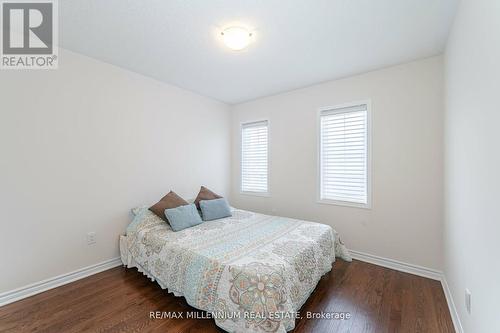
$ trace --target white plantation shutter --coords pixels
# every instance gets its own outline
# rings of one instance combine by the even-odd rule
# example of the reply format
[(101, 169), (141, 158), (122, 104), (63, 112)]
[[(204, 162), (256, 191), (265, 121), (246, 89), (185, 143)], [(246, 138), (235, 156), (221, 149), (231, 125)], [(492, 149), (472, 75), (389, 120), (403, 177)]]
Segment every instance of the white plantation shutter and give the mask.
[(326, 200), (339, 201), (364, 205), (368, 205), (368, 123), (367, 104), (352, 106), (322, 111), (320, 115), (320, 200)]
[(241, 174), (241, 191), (246, 192), (268, 193), (268, 121), (261, 121), (259, 122), (248, 123), (242, 125)]

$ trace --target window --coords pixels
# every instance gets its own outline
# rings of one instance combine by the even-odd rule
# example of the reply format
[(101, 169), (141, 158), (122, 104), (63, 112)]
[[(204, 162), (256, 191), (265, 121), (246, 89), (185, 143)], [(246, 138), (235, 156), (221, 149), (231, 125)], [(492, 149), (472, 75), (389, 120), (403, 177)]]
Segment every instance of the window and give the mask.
[(354, 104), (320, 111), (319, 158), (319, 192), (319, 202), (334, 203), (367, 208), (370, 207), (369, 186), (369, 131), (370, 127), (368, 109), (368, 104)]
[(261, 121), (243, 124), (241, 130), (241, 191), (256, 194), (268, 194), (268, 121)]

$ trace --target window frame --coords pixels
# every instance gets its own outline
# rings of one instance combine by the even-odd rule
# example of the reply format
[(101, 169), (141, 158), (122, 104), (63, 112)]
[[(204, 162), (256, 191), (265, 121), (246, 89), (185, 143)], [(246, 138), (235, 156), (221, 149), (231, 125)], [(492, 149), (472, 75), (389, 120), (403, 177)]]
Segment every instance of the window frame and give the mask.
[[(320, 107), (317, 112), (317, 117), (316, 121), (317, 127), (317, 190), (317, 203), (322, 204), (368, 209), (372, 209), (372, 128), (372, 114), (373, 112), (370, 99), (353, 102), (350, 102), (332, 106)], [(367, 200), (366, 204), (340, 200), (324, 199), (321, 197), (322, 179), (321, 154), (321, 116), (323, 112), (350, 107), (360, 106), (361, 105), (366, 105), (367, 112), (366, 123), (366, 178)]]
[[(270, 184), (270, 171), (271, 155), (270, 151), (271, 133), (271, 123), (269, 119), (263, 118), (265, 119), (259, 119), (248, 121), (244, 121), (240, 122), (239, 130), (240, 132), (239, 139), (240, 137), (239, 152), (240, 165), (239, 176), (239, 194), (244, 195), (262, 197), (271, 197)], [(245, 125), (257, 123), (261, 123), (262, 122), (267, 122), (267, 192), (244, 191), (242, 182), (243, 178), (242, 172), (243, 170), (243, 129)]]

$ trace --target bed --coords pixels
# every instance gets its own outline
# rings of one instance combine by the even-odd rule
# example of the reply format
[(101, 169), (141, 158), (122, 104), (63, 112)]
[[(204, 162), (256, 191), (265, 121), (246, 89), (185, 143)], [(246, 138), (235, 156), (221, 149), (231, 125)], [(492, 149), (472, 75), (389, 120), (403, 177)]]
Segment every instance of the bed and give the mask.
[(138, 210), (125, 235), (120, 237), (120, 251), (123, 264), (128, 267), (134, 267), (176, 296), (183, 296), (191, 306), (208, 312), (219, 327), (229, 332), (284, 332), (294, 329), (297, 312), (312, 293), (322, 275), (330, 271), (336, 256), (350, 262), (350, 255), (337, 234), (330, 226), (322, 224), (275, 216), (270, 216), (232, 208), (232, 217), (206, 222), (191, 228), (173, 233), (169, 225), (145, 208)]

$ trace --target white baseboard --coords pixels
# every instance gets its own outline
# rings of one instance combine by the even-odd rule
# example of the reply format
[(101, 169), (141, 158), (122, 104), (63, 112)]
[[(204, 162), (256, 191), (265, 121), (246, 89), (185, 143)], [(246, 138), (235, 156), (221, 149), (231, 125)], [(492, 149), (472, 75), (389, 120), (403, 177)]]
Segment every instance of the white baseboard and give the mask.
[[(0, 306), (2, 306), (28, 297), (69, 283), (112, 268), (122, 265), (121, 259), (118, 257), (103, 262), (80, 269), (75, 271), (38, 282), (33, 284), (0, 294)], [(443, 289), (455, 329), (457, 333), (463, 333), (463, 329), (448, 285), (444, 274), (440, 271), (391, 259), (352, 250), (349, 251), (354, 259), (359, 260), (380, 266), (440, 281), (442, 285)]]
[(412, 274), (440, 281), (443, 275), (441, 271), (412, 264), (406, 263), (392, 259), (380, 257), (378, 256), (352, 250), (349, 250), (353, 258), (362, 261), (403, 272)]
[(456, 333), (464, 333), (464, 332), (454, 301), (450, 290), (445, 276), (444, 273), (441, 280), (441, 282), (443, 289), (448, 305), (450, 313), (455, 329)]
[(122, 265), (121, 259), (118, 257), (100, 263), (85, 267), (69, 273), (64, 274), (38, 282), (13, 290), (5, 292), (0, 294), (0, 306), (8, 304), (22, 299), (69, 283), (83, 278), (109, 269), (117, 266)]
[(463, 328), (461, 324), (459, 316), (445, 277), (443, 272), (438, 270), (428, 268), (416, 265), (406, 263), (392, 259), (377, 256), (353, 250), (349, 250), (353, 259), (359, 260), (380, 266), (424, 277), (440, 281), (443, 289), (450, 313), (455, 330), (458, 333), (464, 333)]

